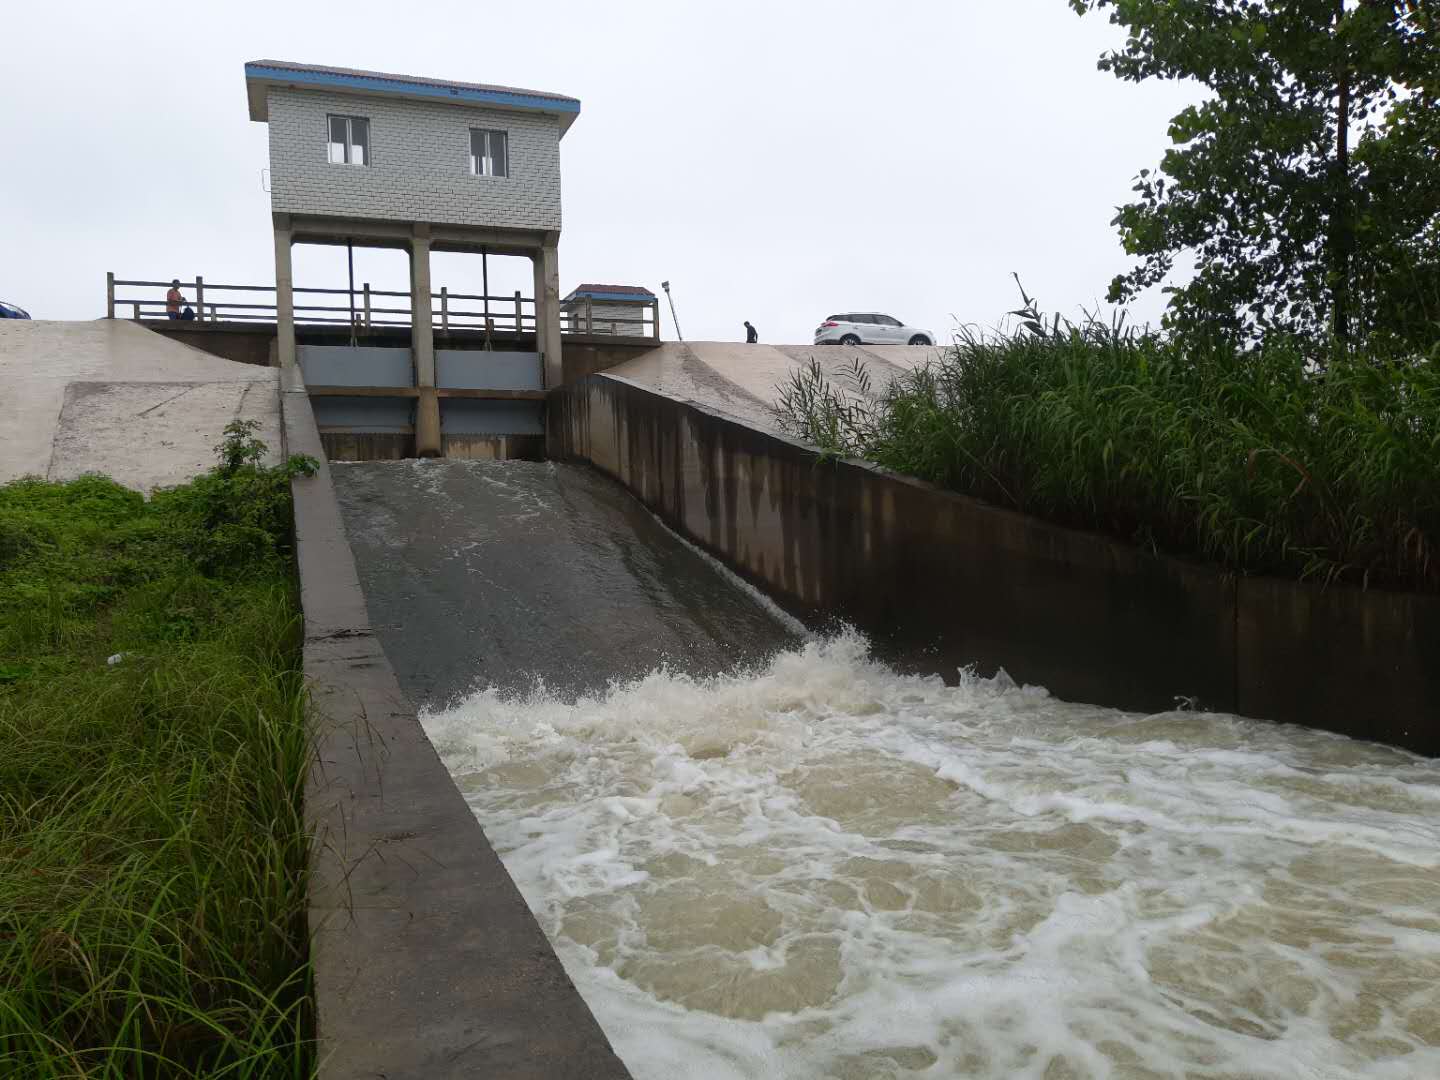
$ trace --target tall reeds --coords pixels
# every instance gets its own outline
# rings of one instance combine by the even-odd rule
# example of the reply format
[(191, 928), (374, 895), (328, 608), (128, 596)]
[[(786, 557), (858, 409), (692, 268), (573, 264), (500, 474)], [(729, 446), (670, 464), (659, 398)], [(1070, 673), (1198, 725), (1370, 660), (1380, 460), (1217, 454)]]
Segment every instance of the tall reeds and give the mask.
[(297, 612), (286, 536), (264, 528), (289, 516), (285, 479), (248, 461), (147, 502), (99, 477), (56, 485), (27, 480), (0, 488), (0, 1075), (9, 1078), (301, 1078), (312, 1072), (305, 906), (307, 843), (300, 798), (309, 755)]
[(1275, 341), (1249, 352), (1218, 343), (1187, 342), (1090, 321), (1078, 327), (1029, 318), (1017, 333), (963, 333), (939, 358), (877, 390), (857, 384), (856, 371), (825, 372), (814, 360), (780, 388), (778, 410), (785, 426), (829, 453), (857, 456), (945, 487), (1068, 525), (1102, 532), (1159, 551), (1216, 563), (1237, 570), (1428, 591), (1440, 590), (1440, 376), (1430, 359), (1372, 361), (1356, 356), (1335, 359), (1321, 370), (1295, 343)]

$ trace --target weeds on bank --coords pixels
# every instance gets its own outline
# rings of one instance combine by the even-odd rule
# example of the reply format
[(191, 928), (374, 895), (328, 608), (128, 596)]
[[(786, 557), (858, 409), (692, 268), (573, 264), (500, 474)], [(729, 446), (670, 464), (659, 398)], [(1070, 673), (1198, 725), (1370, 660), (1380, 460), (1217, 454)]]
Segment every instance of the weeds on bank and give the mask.
[(777, 411), (786, 428), (830, 454), (859, 457), (942, 486), (1071, 526), (1100, 531), (1150, 548), (1239, 570), (1440, 592), (1440, 345), (1430, 357), (1379, 360), (1361, 355), (1335, 357), (1322, 369), (1297, 343), (1275, 340), (1248, 352), (1218, 343), (1186, 341), (1089, 319), (1079, 325), (1047, 320), (1028, 301), (1018, 331), (1007, 334), (962, 333), (938, 358), (877, 392), (862, 380), (863, 368), (826, 372), (814, 359), (779, 388)]
[(230, 428), (218, 468), (187, 486), (157, 493), (150, 502), (104, 478), (86, 477), (63, 485), (26, 480), (0, 487), (0, 1075), (20, 1078), (304, 1077), (310, 1075), (308, 972), (304, 912), (307, 842), (300, 803), (308, 750), (291, 552), (289, 478), (315, 467), (303, 458), (265, 469), (252, 425)]

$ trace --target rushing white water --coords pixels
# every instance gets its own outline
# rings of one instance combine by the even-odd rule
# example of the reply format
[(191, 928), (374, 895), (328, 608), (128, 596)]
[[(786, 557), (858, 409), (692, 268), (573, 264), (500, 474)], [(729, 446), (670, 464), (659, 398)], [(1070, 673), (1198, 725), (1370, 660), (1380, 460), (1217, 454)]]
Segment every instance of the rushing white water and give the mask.
[(663, 671), (580, 702), (482, 692), (424, 719), (429, 733), (602, 1025), (638, 1080), (747, 1077), (1246, 1078), (1440, 1078), (1440, 763), (1316, 732), (1194, 712), (1144, 716), (1064, 703), (1001, 678), (945, 687), (940, 680), (901, 676), (866, 658), (863, 640), (847, 635), (779, 655), (764, 669), (700, 682)]

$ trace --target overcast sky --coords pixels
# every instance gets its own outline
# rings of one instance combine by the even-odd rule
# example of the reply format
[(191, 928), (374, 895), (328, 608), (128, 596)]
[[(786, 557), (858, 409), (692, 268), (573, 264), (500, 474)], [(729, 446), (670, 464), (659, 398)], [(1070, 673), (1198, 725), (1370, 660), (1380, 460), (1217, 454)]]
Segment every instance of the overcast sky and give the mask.
[[(259, 175), (267, 163), (266, 126), (248, 121), (242, 63), (264, 57), (551, 90), (581, 98), (582, 113), (562, 143), (564, 218), (560, 257), (562, 291), (582, 281), (649, 285), (670, 279), (684, 336), (693, 340), (740, 339), (748, 317), (768, 342), (805, 343), (821, 318), (848, 309), (883, 310), (948, 337), (954, 319), (990, 325), (1017, 302), (1012, 270), (1047, 309), (1071, 313), (1098, 300), (1125, 260), (1109, 221), (1140, 167), (1154, 164), (1166, 146), (1166, 121), (1196, 94), (1186, 86), (1124, 84), (1094, 69), (1097, 55), (1120, 37), (1101, 17), (1076, 18), (1064, 0), (932, 0), (928, 2), (644, 2), (452, 3), (433, 0), (190, 4), (17, 1), (6, 5), (0, 83), (0, 295), (41, 318), (82, 319), (103, 316), (105, 271), (129, 278), (273, 284), (269, 201)], [(343, 249), (296, 249), (297, 285), (344, 285)], [(406, 287), (401, 252), (357, 253), (357, 276), (377, 286)], [(478, 258), (447, 257), (437, 265), (434, 285), (478, 293)], [(491, 288), (530, 290), (528, 264), (495, 268)], [(1133, 310), (1141, 320), (1159, 317), (1161, 297), (1149, 296)]]

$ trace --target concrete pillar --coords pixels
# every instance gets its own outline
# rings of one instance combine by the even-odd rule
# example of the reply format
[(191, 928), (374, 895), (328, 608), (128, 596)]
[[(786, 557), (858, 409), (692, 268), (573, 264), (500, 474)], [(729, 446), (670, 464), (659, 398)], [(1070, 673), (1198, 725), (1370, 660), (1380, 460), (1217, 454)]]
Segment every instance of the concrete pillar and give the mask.
[(558, 387), (563, 381), (563, 372), (561, 340), (559, 278), (558, 269), (558, 251), (555, 239), (551, 239), (533, 255), (537, 349), (542, 353), (544, 361), (544, 379), (546, 388)]
[(415, 426), (416, 454), (420, 457), (436, 457), (442, 453), (440, 413), (436, 391), (436, 366), (433, 335), (430, 266), (430, 240), (428, 227), (417, 225), (410, 243), (411, 268), (412, 350), (416, 384), (418, 391)]
[(295, 333), (293, 283), (291, 253), (293, 240), (288, 217), (277, 215), (275, 220), (274, 237), (276, 292), (276, 364), (283, 368), (295, 366), (297, 360)]

